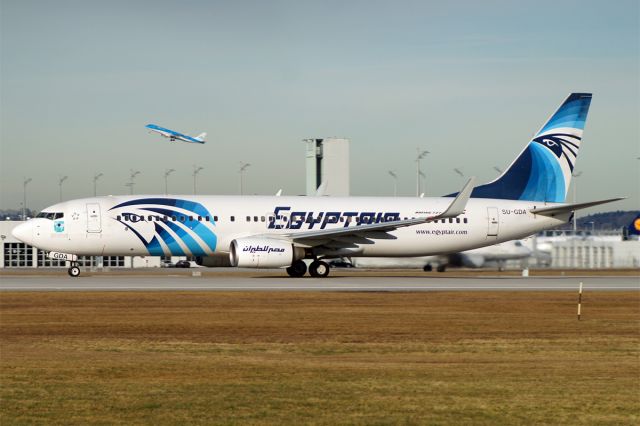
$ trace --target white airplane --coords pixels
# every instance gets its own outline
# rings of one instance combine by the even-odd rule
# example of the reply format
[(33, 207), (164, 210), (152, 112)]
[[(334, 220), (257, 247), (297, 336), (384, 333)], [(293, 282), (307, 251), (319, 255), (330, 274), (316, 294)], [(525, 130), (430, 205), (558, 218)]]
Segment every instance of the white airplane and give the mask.
[(193, 137), (165, 128), (159, 126), (154, 124), (149, 124), (144, 127), (154, 132), (158, 133), (163, 136), (170, 139), (170, 141), (180, 140), (186, 142), (193, 143), (197, 143), (204, 144), (205, 142), (206, 133), (202, 133), (195, 137)]
[[(36, 217), (14, 228), (13, 235), (25, 243), (51, 252), (50, 257), (70, 261), (69, 276), (80, 275), (77, 255), (194, 256), (204, 267), (225, 264), (249, 268), (284, 268), (291, 277), (302, 277), (308, 270), (312, 277), (326, 277), (330, 266), (322, 259), (341, 257), (411, 257), (454, 253), (520, 238), (567, 222), (575, 210), (610, 202), (621, 198), (574, 204), (564, 203), (581, 139), (592, 94), (574, 93), (569, 96), (503, 174), (494, 181), (474, 188), (472, 178), (458, 194), (436, 198), (240, 196), (170, 196), (152, 195), (95, 197), (59, 203), (47, 208)], [(302, 259), (313, 259), (308, 268)]]
[(432, 256), (401, 258), (355, 257), (350, 261), (354, 266), (360, 268), (370, 268), (375, 269), (379, 268), (412, 269), (419, 268), (429, 272), (434, 268), (439, 272), (444, 272), (447, 267), (456, 267), (481, 268), (486, 266), (491, 263), (497, 263), (499, 269), (502, 270), (508, 260), (521, 260), (529, 257), (533, 253), (530, 249), (523, 245), (520, 240), (514, 240), (462, 252), (436, 256)]

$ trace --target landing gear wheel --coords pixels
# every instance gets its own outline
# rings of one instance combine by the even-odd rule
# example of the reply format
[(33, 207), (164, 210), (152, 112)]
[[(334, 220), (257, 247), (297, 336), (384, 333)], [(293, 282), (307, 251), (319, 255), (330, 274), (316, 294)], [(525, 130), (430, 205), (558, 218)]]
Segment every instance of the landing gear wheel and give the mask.
[(446, 270), (446, 265), (439, 265), (437, 268), (437, 272), (445, 272)]
[(323, 261), (313, 261), (309, 266), (309, 272), (312, 277), (321, 278), (328, 276), (330, 269), (329, 265)]
[(68, 270), (68, 274), (72, 277), (78, 277), (80, 274), (80, 268), (77, 266), (71, 266)]
[(292, 265), (286, 269), (287, 274), (291, 277), (302, 277), (306, 273), (307, 269), (306, 263), (302, 260), (298, 260), (292, 263)]
[(431, 264), (428, 264), (424, 266), (423, 269), (426, 272), (431, 272), (432, 270), (433, 269)]

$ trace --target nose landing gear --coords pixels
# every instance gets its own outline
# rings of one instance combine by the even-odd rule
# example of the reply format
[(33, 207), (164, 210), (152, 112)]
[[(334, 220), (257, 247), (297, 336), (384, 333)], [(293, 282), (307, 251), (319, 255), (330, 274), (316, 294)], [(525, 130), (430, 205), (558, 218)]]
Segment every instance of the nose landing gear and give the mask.
[(75, 262), (71, 262), (71, 264), (68, 270), (68, 272), (69, 276), (74, 277), (78, 277), (80, 274), (80, 269), (76, 263)]

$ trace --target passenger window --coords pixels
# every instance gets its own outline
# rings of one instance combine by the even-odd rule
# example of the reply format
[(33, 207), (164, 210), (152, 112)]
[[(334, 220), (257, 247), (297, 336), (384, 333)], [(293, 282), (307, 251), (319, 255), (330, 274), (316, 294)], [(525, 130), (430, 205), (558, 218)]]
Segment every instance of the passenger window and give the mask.
[(119, 215), (117, 215), (116, 218), (116, 220), (120, 221), (121, 220), (121, 216)]
[(181, 222), (185, 222), (185, 216), (180, 216), (180, 220)]
[(449, 218), (449, 223), (453, 223), (453, 218)]
[(265, 222), (266, 218), (265, 220), (265, 216), (261, 216), (261, 222)]
[(250, 216), (246, 216), (246, 221), (248, 222), (252, 221), (251, 220)]
[(172, 216), (171, 219), (172, 217), (172, 221), (175, 221), (173, 222), (177, 221), (177, 216)]
[(197, 220), (200, 222), (202, 221), (202, 216), (198, 216)]
[(456, 223), (460, 223), (460, 218), (456, 218)]
[(257, 222), (258, 222), (258, 216), (254, 216), (254, 221)]
[(148, 220), (149, 222), (153, 221), (153, 216), (151, 215), (148, 216)]
[(190, 222), (193, 221), (193, 216), (189, 216), (188, 219)]
[(464, 219), (463, 217), (463, 222), (466, 223), (468, 223), (468, 219), (465, 217)]
[[(214, 221), (217, 222), (218, 222), (218, 216), (214, 216)], [(207, 216), (207, 221), (209, 220), (209, 216)]]
[(235, 220), (235, 216), (231, 216), (230, 218), (231, 222), (234, 222)]

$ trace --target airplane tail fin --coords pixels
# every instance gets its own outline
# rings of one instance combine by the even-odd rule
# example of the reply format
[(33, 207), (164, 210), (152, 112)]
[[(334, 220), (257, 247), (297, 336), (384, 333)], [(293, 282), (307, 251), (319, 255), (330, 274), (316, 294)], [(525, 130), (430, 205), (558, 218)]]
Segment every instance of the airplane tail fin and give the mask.
[(632, 222), (628, 225), (627, 230), (627, 235), (640, 236), (640, 214), (638, 214)]
[(207, 135), (207, 134), (208, 133), (204, 132), (200, 134), (194, 139), (198, 139), (204, 141)]
[(554, 202), (565, 202), (566, 197), (581, 142), (586, 119), (592, 97), (591, 93), (572, 93), (566, 99), (505, 172), (492, 182), (475, 187), (471, 197)]

